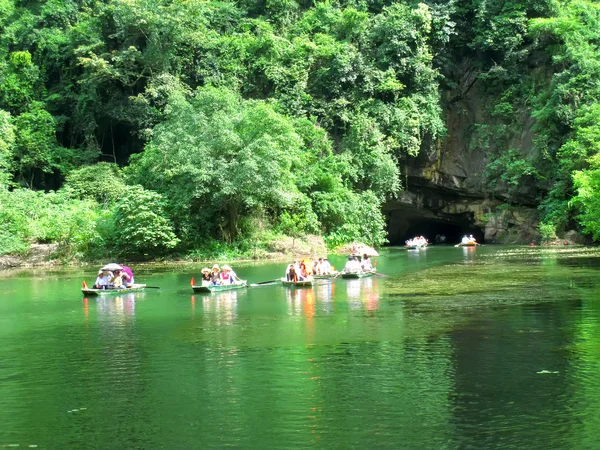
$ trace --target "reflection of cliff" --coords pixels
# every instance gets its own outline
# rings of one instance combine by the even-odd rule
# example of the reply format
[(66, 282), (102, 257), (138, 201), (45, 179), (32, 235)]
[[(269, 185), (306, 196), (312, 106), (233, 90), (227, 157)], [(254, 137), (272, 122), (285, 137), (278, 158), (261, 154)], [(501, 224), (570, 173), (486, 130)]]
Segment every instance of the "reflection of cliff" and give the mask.
[[(534, 306), (530, 305), (492, 312), (471, 325), (451, 333), (451, 340), (454, 351), (452, 371), (455, 385), (453, 390), (456, 394), (451, 396), (453, 419), (456, 431), (454, 448), (464, 448), (476, 436), (487, 436), (484, 448), (502, 448), (510, 441), (517, 442), (520, 448), (538, 448), (540, 435), (555, 448), (579, 448), (576, 429), (580, 424), (580, 418), (572, 414), (581, 407), (573, 402), (573, 394), (578, 391), (572, 386), (570, 361), (573, 350), (560, 350), (566, 342), (573, 342), (572, 331), (559, 326), (568, 315), (558, 311), (562, 306), (558, 304), (546, 303)], [(531, 427), (531, 420), (535, 420), (535, 427)]]

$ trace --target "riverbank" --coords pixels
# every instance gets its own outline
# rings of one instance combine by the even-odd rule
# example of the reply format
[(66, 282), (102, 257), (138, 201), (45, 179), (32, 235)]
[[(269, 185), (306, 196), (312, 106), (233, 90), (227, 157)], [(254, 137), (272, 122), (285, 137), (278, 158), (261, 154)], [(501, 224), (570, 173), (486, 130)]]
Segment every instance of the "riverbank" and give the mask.
[[(327, 255), (328, 250), (322, 237), (313, 235), (309, 235), (297, 238), (281, 236), (264, 244), (249, 248), (241, 249), (231, 245), (221, 244), (215, 248), (214, 247), (192, 251), (184, 255), (173, 255), (169, 257), (155, 258), (147, 258), (134, 261), (137, 265), (141, 264), (180, 265), (208, 262), (247, 262), (259, 260), (266, 260), (273, 261), (306, 257), (321, 257)], [(32, 244), (27, 255), (0, 255), (0, 270), (5, 270), (19, 268), (38, 267), (96, 265), (105, 263), (110, 260), (123, 260), (124, 258), (108, 255), (102, 258), (90, 259), (66, 258), (58, 255), (58, 244)]]

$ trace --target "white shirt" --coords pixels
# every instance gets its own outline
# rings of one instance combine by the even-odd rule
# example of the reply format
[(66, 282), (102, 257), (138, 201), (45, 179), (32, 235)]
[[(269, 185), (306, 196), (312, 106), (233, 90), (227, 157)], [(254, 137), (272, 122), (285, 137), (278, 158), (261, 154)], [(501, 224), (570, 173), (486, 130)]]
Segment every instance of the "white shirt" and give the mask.
[(97, 286), (107, 286), (109, 285), (112, 278), (112, 274), (106, 274), (108, 275), (99, 274), (97, 278), (95, 284)]
[(356, 272), (360, 271), (360, 265), (358, 262), (358, 261), (353, 260), (349, 260), (346, 264), (343, 271), (353, 273), (351, 272)]

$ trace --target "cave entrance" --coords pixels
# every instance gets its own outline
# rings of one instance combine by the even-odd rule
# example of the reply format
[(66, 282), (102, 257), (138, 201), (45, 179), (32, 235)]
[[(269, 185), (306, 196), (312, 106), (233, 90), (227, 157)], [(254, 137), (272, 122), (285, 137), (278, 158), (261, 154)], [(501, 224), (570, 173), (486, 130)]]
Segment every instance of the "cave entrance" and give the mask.
[(405, 237), (401, 242), (402, 246), (404, 244), (405, 240), (414, 238), (416, 236), (423, 236), (431, 243), (438, 243), (435, 238), (438, 236), (446, 236), (445, 244), (455, 244), (461, 241), (464, 234), (474, 234), (474, 230), (466, 230), (462, 225), (429, 219), (418, 219), (413, 221), (409, 221), (409, 225), (406, 232)]
[(436, 242), (436, 236), (445, 236), (446, 239), (444, 243), (453, 245), (459, 243), (464, 235), (472, 235), (476, 238), (478, 242), (482, 243), (485, 235), (481, 229), (473, 225), (472, 220), (462, 216), (452, 220), (445, 220), (436, 218), (410, 217), (397, 218), (388, 221), (388, 235), (389, 245), (396, 246), (404, 246), (406, 240), (411, 239), (417, 236), (423, 236), (432, 244), (441, 242)]

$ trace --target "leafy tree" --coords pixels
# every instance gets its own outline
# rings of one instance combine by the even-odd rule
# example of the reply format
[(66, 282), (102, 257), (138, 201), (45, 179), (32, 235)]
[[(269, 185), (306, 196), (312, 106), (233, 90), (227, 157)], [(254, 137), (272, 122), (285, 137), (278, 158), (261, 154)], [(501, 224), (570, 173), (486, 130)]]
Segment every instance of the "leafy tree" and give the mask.
[(54, 118), (44, 109), (42, 104), (38, 102), (33, 102), (29, 110), (14, 118), (13, 122), (15, 131), (14, 156), (13, 169), (16, 175), (16, 180), (24, 183), (30, 187), (34, 187), (34, 178), (42, 174), (64, 174), (73, 167), (75, 156), (72, 150), (62, 147), (56, 142), (56, 124)]
[(6, 111), (0, 110), (0, 189), (6, 188), (11, 178), (10, 174), (13, 146), (15, 137), (14, 132), (14, 128), (11, 122), (10, 114)]
[(174, 248), (179, 242), (173, 231), (172, 225), (164, 213), (164, 199), (160, 194), (144, 189), (140, 186), (129, 186), (122, 201), (117, 204), (114, 219), (115, 226), (114, 233), (114, 243), (119, 253), (125, 256), (136, 257), (155, 257), (164, 255), (167, 251)]
[(291, 206), (299, 193), (294, 183), (295, 175), (291, 172), (292, 164), (300, 159), (302, 142), (291, 121), (278, 114), (267, 103), (245, 101), (227, 89), (206, 88), (198, 91), (191, 102), (175, 97), (170, 107), (170, 115), (164, 123), (156, 127), (153, 140), (142, 155), (133, 159), (131, 170), (132, 179), (147, 186), (152, 186), (170, 199), (170, 206), (181, 230), (185, 224), (191, 222), (197, 227), (195, 233), (215, 233), (229, 242), (239, 235), (238, 223), (241, 217), (255, 209), (269, 208), (273, 210)]
[(121, 200), (124, 196), (126, 187), (117, 165), (110, 163), (100, 163), (90, 166), (86, 166), (73, 170), (67, 175), (64, 190), (74, 197), (85, 199), (92, 199), (105, 206), (113, 204)]
[(574, 172), (573, 177), (574, 184), (577, 194), (573, 199), (573, 203), (577, 206), (580, 211), (577, 218), (584, 230), (592, 236), (594, 240), (600, 240), (600, 153), (598, 153), (590, 159), (591, 168)]

